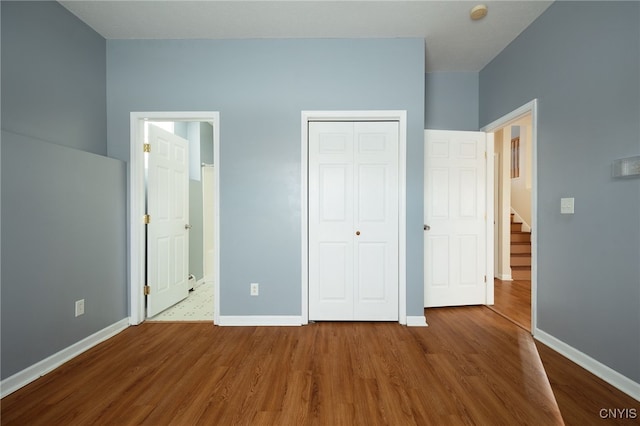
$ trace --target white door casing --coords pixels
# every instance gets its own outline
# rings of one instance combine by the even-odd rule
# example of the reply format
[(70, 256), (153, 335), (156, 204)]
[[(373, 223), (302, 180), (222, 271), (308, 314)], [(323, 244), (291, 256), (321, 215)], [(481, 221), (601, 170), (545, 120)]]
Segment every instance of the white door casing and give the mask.
[(147, 316), (151, 317), (184, 299), (188, 296), (189, 201), (188, 180), (188, 141), (151, 124), (149, 124), (148, 141), (151, 147), (148, 156), (148, 172), (147, 189), (148, 213), (151, 219), (147, 227), (147, 284), (150, 289), (147, 299)]
[(399, 320), (398, 285), (399, 179), (399, 122), (344, 122), (309, 122), (309, 128), (309, 299), (309, 320)]
[(425, 307), (469, 305), (493, 303), (487, 295), (487, 227), (487, 184), (486, 133), (480, 132), (425, 130), (425, 172), (424, 199), (425, 225), (429, 226), (425, 231)]
[(531, 115), (531, 137), (530, 146), (532, 159), (531, 170), (531, 221), (530, 225), (531, 229), (532, 258), (531, 275), (531, 327), (532, 335), (536, 336), (542, 333), (537, 327), (537, 246), (538, 236), (537, 213), (537, 148), (538, 110), (537, 99), (533, 99), (520, 107), (501, 117), (480, 129), (490, 135), (499, 130), (529, 114)]
[(214, 166), (211, 165), (201, 166), (202, 174), (203, 219), (203, 281), (208, 284), (213, 283), (215, 270), (214, 265), (215, 242), (214, 211), (214, 196), (215, 180)]

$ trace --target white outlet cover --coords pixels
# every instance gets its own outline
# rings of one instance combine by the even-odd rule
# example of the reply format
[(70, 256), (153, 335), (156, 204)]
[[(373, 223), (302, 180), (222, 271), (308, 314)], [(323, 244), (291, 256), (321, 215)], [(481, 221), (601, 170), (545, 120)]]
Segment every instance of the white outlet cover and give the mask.
[(77, 317), (84, 314), (85, 310), (85, 303), (84, 299), (82, 299), (75, 302), (75, 316)]
[(575, 199), (572, 197), (570, 198), (561, 198), (561, 214), (574, 214), (575, 211), (574, 206)]
[(250, 294), (253, 296), (258, 296), (259, 294), (259, 283), (251, 283), (250, 286)]

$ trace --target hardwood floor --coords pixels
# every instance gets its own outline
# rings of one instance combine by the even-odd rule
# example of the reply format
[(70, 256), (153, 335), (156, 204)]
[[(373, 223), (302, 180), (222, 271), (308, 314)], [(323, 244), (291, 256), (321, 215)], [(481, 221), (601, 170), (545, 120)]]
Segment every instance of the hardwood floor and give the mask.
[(531, 281), (526, 280), (503, 281), (498, 279), (494, 279), (494, 305), (488, 307), (497, 313), (512, 321), (526, 330), (531, 331)]
[(412, 328), (393, 323), (318, 323), (302, 327), (217, 327), (204, 323), (147, 323), (130, 328), (76, 358), (49, 374), (2, 399), (2, 425), (85, 425), (102, 424), (189, 425), (194, 424), (309, 425), (552, 424), (562, 424), (561, 416), (531, 337), (528, 333), (484, 307), (431, 309), (427, 315), (430, 327)]
[[(1, 404), (1, 425), (296, 425), (405, 425), (510, 424), (550, 425), (565, 424), (598, 424), (600, 408), (634, 408), (640, 405), (547, 348), (536, 345), (528, 332), (484, 306), (426, 309), (429, 328), (411, 328), (392, 323), (317, 323), (302, 327), (215, 327), (208, 323), (146, 323), (128, 329), (74, 359), (40, 379), (4, 398)], [(560, 406), (556, 403), (549, 380), (554, 387)], [(550, 374), (548, 380), (538, 350)], [(615, 420), (607, 419), (607, 424), (618, 424)]]
[[(598, 425), (640, 425), (640, 402), (635, 400), (556, 352), (540, 342), (535, 342), (562, 415), (567, 426)], [(615, 410), (613, 414), (607, 411)]]
[[(640, 424), (640, 403), (543, 344), (536, 341), (537, 348), (566, 425), (603, 424)], [(495, 305), (488, 307), (526, 330), (531, 331), (531, 281), (525, 280), (503, 281), (496, 279), (494, 284)], [(604, 409), (618, 409), (623, 411), (616, 414), (618, 418), (612, 419), (607, 412), (600, 412)], [(625, 408), (631, 411), (624, 412)]]

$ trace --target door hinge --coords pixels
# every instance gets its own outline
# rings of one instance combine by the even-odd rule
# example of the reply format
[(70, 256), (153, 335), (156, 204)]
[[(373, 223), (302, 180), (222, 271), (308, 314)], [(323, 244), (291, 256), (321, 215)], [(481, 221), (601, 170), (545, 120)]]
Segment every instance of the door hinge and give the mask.
[(484, 275), (484, 280), (485, 284), (487, 281), (487, 277), (488, 276)]
[(145, 296), (150, 294), (151, 292), (150, 286), (146, 285), (145, 284), (143, 291)]
[(151, 220), (151, 218), (149, 214), (145, 214), (143, 217), (143, 220), (144, 224), (149, 224)]
[(487, 156), (487, 151), (484, 152), (485, 159), (489, 158)]
[(143, 152), (148, 153), (152, 152), (151, 151), (151, 145), (149, 143), (145, 143), (143, 146)]

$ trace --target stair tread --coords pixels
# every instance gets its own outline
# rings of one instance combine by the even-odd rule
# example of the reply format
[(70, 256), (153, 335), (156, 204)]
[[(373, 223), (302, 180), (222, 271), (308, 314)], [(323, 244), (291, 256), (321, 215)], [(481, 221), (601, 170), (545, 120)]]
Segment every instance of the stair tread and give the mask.
[(522, 257), (531, 257), (531, 253), (511, 253), (511, 256)]
[(523, 270), (527, 270), (531, 269), (531, 265), (511, 265), (511, 269)]

